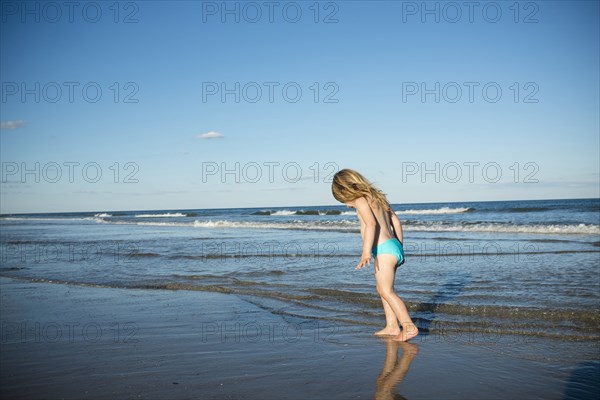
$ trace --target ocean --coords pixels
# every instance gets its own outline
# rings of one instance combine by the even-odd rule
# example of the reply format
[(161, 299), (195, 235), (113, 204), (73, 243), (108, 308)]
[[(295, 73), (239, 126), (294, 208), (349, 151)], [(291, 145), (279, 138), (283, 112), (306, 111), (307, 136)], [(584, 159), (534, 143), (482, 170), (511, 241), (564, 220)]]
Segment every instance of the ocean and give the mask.
[[(373, 267), (355, 271), (362, 245), (356, 212), (340, 204), (335, 206), (129, 211), (100, 210), (92, 212), (0, 215), (1, 276), (31, 281), (114, 288), (220, 292), (232, 294), (284, 317), (330, 324), (351, 325), (370, 332), (383, 328), (385, 320), (381, 302), (376, 292)], [(600, 199), (548, 200), (436, 203), (391, 205), (403, 224), (406, 263), (397, 269), (395, 290), (406, 303), (413, 319), (421, 331), (431, 337), (488, 343), (526, 341), (534, 337), (597, 345), (600, 333)]]

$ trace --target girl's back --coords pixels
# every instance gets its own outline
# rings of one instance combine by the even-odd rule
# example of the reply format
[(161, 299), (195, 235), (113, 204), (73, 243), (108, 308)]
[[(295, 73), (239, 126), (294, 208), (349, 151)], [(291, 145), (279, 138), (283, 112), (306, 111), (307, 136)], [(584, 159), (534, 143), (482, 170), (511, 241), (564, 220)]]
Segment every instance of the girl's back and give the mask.
[(391, 214), (392, 210), (388, 211), (384, 210), (376, 201), (368, 201), (372, 212), (376, 220), (378, 225), (378, 229), (376, 231), (376, 242), (381, 243), (394, 237), (392, 227)]

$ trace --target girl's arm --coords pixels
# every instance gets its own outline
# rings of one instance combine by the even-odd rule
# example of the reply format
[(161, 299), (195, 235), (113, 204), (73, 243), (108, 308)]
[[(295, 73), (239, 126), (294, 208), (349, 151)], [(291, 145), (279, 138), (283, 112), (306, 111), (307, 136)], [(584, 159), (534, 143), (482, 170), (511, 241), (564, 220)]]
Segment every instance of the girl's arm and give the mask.
[(355, 200), (355, 206), (358, 215), (364, 223), (363, 249), (362, 252), (361, 260), (355, 269), (360, 269), (370, 263), (372, 255), (372, 248), (375, 237), (376, 225), (376, 220), (365, 197), (362, 197)]
[(391, 212), (390, 210), (391, 216), (391, 221), (393, 225), (394, 231), (395, 234), (397, 239), (403, 244), (403, 232), (401, 223), (395, 212), (392, 210)]

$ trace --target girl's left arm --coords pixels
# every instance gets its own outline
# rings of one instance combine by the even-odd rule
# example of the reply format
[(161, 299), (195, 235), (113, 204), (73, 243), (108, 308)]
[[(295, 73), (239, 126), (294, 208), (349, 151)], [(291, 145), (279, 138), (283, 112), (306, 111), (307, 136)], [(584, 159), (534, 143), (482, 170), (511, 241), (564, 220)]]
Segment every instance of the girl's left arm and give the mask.
[(366, 198), (362, 197), (355, 200), (355, 206), (358, 215), (365, 225), (363, 240), (363, 247), (361, 260), (355, 269), (360, 269), (370, 263), (372, 255), (372, 248), (375, 237), (376, 225), (376, 221)]

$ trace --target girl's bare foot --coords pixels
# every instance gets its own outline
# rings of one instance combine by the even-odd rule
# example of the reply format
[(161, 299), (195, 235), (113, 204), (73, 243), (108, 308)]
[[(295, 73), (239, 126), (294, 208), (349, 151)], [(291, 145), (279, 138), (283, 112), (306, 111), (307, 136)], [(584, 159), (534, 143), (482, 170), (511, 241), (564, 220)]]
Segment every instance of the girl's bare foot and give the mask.
[(399, 341), (405, 342), (417, 336), (419, 332), (418, 328), (414, 325), (409, 325), (411, 326), (404, 327), (401, 333), (394, 337), (394, 340)]
[(396, 336), (400, 334), (401, 332), (399, 327), (385, 327), (385, 328), (379, 331), (374, 333), (375, 336)]

